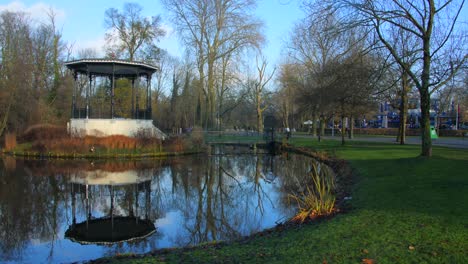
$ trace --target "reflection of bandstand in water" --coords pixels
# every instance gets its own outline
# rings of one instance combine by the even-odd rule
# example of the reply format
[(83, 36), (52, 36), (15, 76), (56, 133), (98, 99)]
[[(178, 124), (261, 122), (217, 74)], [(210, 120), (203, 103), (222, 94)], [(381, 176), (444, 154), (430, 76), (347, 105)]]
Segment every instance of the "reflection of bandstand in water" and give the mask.
[[(65, 237), (82, 244), (110, 244), (141, 239), (150, 236), (156, 231), (153, 221), (149, 218), (151, 187), (151, 176), (148, 172), (146, 175), (139, 175), (138, 171), (112, 172), (98, 170), (96, 171), (86, 171), (72, 174), (70, 180), (71, 184), (72, 206), (72, 224), (65, 233)], [(110, 208), (109, 215), (98, 218), (93, 218), (91, 213), (90, 200), (90, 188), (97, 187), (109, 188), (110, 194)], [(116, 189), (123, 187), (131, 189), (131, 193), (134, 197), (134, 204), (129, 204), (129, 216), (119, 216), (114, 213), (115, 207)], [(84, 192), (84, 201), (86, 212), (86, 220), (80, 223), (76, 223), (76, 200), (77, 192)], [(139, 210), (139, 196), (140, 192), (144, 192), (145, 208), (144, 218), (140, 218), (138, 214)]]

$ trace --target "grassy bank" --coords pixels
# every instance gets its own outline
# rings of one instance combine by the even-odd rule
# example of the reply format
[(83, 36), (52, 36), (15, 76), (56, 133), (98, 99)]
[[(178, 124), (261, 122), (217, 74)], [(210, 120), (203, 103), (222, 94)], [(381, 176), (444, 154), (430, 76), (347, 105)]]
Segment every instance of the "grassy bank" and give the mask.
[(118, 150), (104, 151), (100, 151), (91, 153), (82, 153), (46, 152), (48, 153), (31, 151), (27, 149), (25, 150), (21, 150), (3, 151), (2, 153), (12, 156), (17, 157), (33, 158), (46, 159), (44, 158), (53, 159), (141, 159), (146, 158), (167, 157), (189, 155), (201, 153), (205, 151), (202, 147), (197, 149), (183, 150), (176, 152), (170, 152), (145, 150), (141, 151), (137, 149), (138, 150), (130, 150), (124, 149)]
[(189, 135), (183, 135), (173, 136), (163, 140), (154, 136), (148, 131), (139, 131), (134, 137), (130, 137), (122, 135), (99, 136), (94, 136), (88, 135), (80, 137), (71, 137), (65, 128), (57, 126), (43, 125), (29, 128), (17, 138), (15, 134), (9, 134), (5, 137), (2, 152), (3, 153), (15, 156), (23, 156), (29, 158), (47, 158), (70, 159), (82, 158), (97, 159), (116, 159), (114, 158), (131, 159), (184, 155), (203, 152), (205, 151), (202, 133), (196, 133)]
[(291, 142), (297, 146), (304, 146), (328, 152), (350, 161), (358, 176), (350, 202), (353, 208), (349, 213), (339, 215), (329, 220), (254, 236), (249, 239), (228, 244), (208, 245), (187, 249), (170, 250), (142, 258), (115, 258), (108, 261), (117, 263), (194, 262), (204, 263), (211, 262), (219, 263), (223, 262), (308, 263), (468, 263), (468, 205), (466, 201), (468, 190), (468, 151), (434, 147), (434, 157), (428, 159), (419, 157), (420, 146), (352, 142), (345, 146), (340, 146), (338, 141), (311, 142), (310, 139), (296, 139)]

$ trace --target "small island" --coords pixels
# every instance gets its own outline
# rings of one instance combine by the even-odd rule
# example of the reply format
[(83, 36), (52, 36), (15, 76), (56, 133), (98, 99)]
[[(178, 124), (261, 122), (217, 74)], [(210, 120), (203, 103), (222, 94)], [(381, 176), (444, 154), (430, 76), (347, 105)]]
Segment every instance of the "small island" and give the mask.
[[(74, 80), (72, 95), (71, 118), (67, 125), (37, 125), (29, 127), (17, 140), (15, 135), (7, 135), (5, 139), (5, 147), (4, 152), (17, 156), (65, 158), (134, 158), (176, 155), (200, 152), (203, 148), (203, 137), (201, 129), (192, 130), (189, 135), (168, 138), (166, 134), (156, 127), (152, 119), (151, 96), (151, 75), (159, 69), (146, 63), (112, 59), (83, 59), (64, 63), (71, 72)], [(115, 112), (115, 84), (117, 79), (125, 79), (131, 82), (130, 97), (131, 104), (130, 113)], [(109, 85), (108, 106), (95, 111), (91, 106), (90, 99), (91, 91), (95, 90), (97, 78), (108, 80)], [(87, 81), (83, 89), (79, 89), (80, 74)], [(144, 108), (141, 107), (141, 94), (144, 94)], [(146, 80), (144, 85), (140, 85), (142, 77)], [(103, 113), (103, 109), (108, 111)]]

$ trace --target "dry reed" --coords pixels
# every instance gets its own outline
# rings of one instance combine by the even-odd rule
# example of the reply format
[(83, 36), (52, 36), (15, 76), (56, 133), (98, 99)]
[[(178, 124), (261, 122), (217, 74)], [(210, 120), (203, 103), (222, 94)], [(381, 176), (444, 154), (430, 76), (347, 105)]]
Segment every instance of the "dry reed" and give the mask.
[(4, 144), (5, 150), (9, 151), (15, 148), (17, 144), (16, 135), (15, 133), (6, 133), (4, 139)]

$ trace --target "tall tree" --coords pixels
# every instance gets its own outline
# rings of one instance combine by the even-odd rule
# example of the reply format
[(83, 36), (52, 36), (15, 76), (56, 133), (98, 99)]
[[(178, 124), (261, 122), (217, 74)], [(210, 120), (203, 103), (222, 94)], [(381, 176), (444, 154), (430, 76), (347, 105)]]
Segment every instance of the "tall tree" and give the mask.
[[(468, 58), (465, 42), (467, 35), (463, 31), (464, 25), (458, 20), (465, 0), (458, 1), (448, 0), (444, 1), (426, 0), (422, 1), (398, 0), (378, 0), (374, 1), (360, 0), (327, 0), (309, 2), (310, 10), (330, 11), (341, 16), (343, 24), (350, 26), (364, 26), (373, 30), (379, 40), (413, 82), (419, 92), (421, 109), (422, 139), (421, 156), (432, 156), (432, 143), (430, 133), (430, 95), (444, 85), (465, 63)], [(405, 54), (399, 54), (398, 49), (400, 43), (392, 38), (392, 32), (404, 31), (408, 37), (414, 39), (417, 44), (417, 67), (411, 67), (406, 63)]]
[[(1, 51), (0, 58), (1, 62), (0, 73), (0, 136), (6, 129), (13, 131), (20, 129), (29, 123), (30, 114), (34, 107), (31, 85), (33, 79), (32, 46), (30, 21), (24, 13), (14, 13), (6, 11), (0, 14), (0, 45)], [(24, 106), (29, 106), (29, 109)]]
[(106, 38), (113, 46), (108, 47), (108, 52), (114, 53), (132, 61), (136, 58), (138, 50), (144, 46), (154, 46), (156, 41), (160, 38), (165, 35), (165, 31), (161, 27), (160, 23), (161, 19), (160, 16), (153, 16), (150, 18), (145, 17), (141, 14), (143, 9), (138, 3), (125, 3), (122, 12), (114, 8), (110, 8), (105, 11), (105, 24), (107, 28)]
[(328, 63), (340, 60), (345, 56), (349, 49), (349, 45), (342, 45), (348, 41), (347, 34), (338, 30), (337, 20), (333, 14), (328, 14), (322, 19), (317, 19), (317, 15), (312, 15), (300, 20), (293, 30), (289, 47), (290, 54), (294, 60), (302, 65), (306, 71), (303, 85), (298, 94), (298, 100), (302, 109), (307, 112), (307, 116), (312, 117), (313, 122), (312, 127), (312, 132), (313, 136), (317, 136), (317, 121), (324, 113), (328, 109), (328, 104), (324, 101), (326, 98), (322, 93), (322, 89), (325, 79), (320, 77)]
[(329, 94), (326, 100), (328, 104), (333, 106), (334, 112), (340, 116), (341, 120), (341, 128), (342, 144), (345, 144), (346, 127), (345, 122), (345, 117), (350, 119), (348, 128), (349, 136), (352, 137), (353, 121), (356, 116), (366, 111), (368, 106), (372, 104), (374, 69), (372, 62), (369, 57), (355, 51), (341, 61), (333, 61), (326, 64), (320, 77), (325, 80), (321, 89), (327, 92), (323, 94)]
[(49, 21), (36, 25), (31, 23), (28, 14), (19, 12), (15, 13), (6, 11), (0, 14), (0, 118), (0, 135), (6, 129), (12, 131), (19, 132), (30, 125), (40, 123), (62, 123), (68, 116), (68, 96), (62, 96), (68, 93), (67, 75), (60, 63), (65, 56), (65, 45), (61, 39), (61, 34), (56, 28), (54, 11), (49, 11), (48, 15)]
[(290, 118), (294, 115), (295, 111), (294, 106), (295, 100), (298, 96), (298, 92), (303, 84), (301, 73), (304, 71), (302, 65), (295, 63), (285, 63), (280, 65), (278, 78), (281, 85), (277, 94), (277, 100), (280, 107), (280, 113), (282, 117), (283, 121), (283, 127), (294, 127), (290, 123)]
[(266, 58), (262, 56), (261, 59), (257, 55), (256, 62), (256, 77), (250, 81), (252, 88), (253, 101), (255, 102), (256, 116), (257, 124), (257, 131), (261, 133), (263, 132), (263, 112), (267, 109), (267, 105), (264, 98), (267, 84), (268, 84), (274, 75), (275, 69), (270, 73), (267, 72), (267, 68), (268, 64)]
[(192, 51), (197, 62), (200, 87), (203, 90), (199, 94), (205, 97), (205, 108), (206, 112), (205, 119), (205, 125), (209, 127), (213, 127), (215, 123), (216, 103), (216, 91), (215, 87), (216, 77), (216, 66), (219, 60), (233, 53), (249, 47), (257, 47), (263, 42), (263, 37), (260, 32), (261, 24), (254, 16), (252, 12), (256, 5), (256, 1), (252, 0), (162, 0), (164, 5), (172, 14), (173, 20), (185, 43)]

